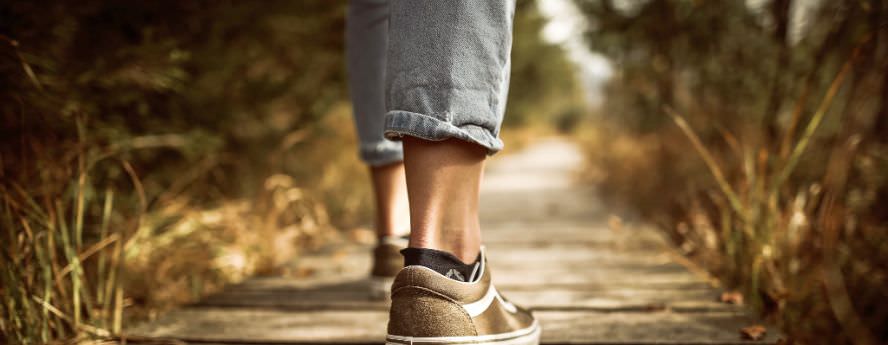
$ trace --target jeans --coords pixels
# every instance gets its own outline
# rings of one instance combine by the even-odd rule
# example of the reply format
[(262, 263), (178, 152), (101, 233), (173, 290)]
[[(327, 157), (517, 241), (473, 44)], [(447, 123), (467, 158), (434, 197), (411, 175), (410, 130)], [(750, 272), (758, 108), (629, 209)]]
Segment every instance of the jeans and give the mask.
[(379, 166), (403, 160), (403, 153), (399, 138), (406, 135), (428, 140), (439, 141), (454, 138), (478, 144), (486, 148), (492, 155), (504, 147), (499, 135), (505, 108), (509, 82), (514, 0), (350, 0), (347, 15), (346, 46), (348, 77), (355, 121), (360, 142), (359, 155), (369, 166)]

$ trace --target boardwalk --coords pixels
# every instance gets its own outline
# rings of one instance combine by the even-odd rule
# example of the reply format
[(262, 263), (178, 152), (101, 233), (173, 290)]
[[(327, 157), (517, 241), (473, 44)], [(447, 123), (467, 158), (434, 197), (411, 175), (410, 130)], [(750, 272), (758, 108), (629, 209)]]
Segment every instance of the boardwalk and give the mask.
[[(511, 299), (534, 310), (543, 328), (543, 342), (549, 344), (749, 344), (754, 342), (741, 340), (738, 329), (756, 322), (742, 308), (716, 302), (717, 292), (704, 277), (692, 273), (678, 263), (665, 242), (653, 230), (608, 226), (607, 213), (588, 188), (573, 183), (572, 174), (583, 163), (576, 147), (566, 141), (551, 139), (535, 143), (519, 153), (497, 157), (487, 169), (482, 197), (482, 223), (494, 280), (500, 290)], [(300, 259), (296, 266), (316, 273), (307, 279), (259, 278), (234, 286), (195, 305), (172, 312), (152, 323), (141, 325), (130, 332), (134, 335), (181, 339), (187, 342), (233, 343), (382, 343), (388, 311), (385, 302), (372, 299), (367, 292), (368, 246), (351, 245)], [(769, 330), (767, 343), (775, 342), (774, 330)]]

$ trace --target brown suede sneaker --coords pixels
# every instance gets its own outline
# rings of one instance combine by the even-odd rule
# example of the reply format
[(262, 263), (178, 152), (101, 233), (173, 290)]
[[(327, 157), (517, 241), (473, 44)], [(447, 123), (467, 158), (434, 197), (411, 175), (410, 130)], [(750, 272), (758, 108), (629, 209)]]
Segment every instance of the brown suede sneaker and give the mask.
[(404, 263), (403, 257), (399, 251), (407, 247), (407, 239), (399, 237), (384, 238), (373, 250), (373, 265), (371, 269), (371, 293), (374, 298), (387, 298), (394, 278), (403, 267)]
[(423, 266), (408, 266), (403, 268), (396, 278), (392, 286), (392, 299), (386, 344), (406, 345), (413, 344), (479, 344), (539, 345), (540, 329), (537, 322), (530, 312), (514, 305), (500, 295), (491, 282), (491, 275), (486, 263), (486, 257), (482, 247), (482, 261), (467, 283), (448, 278), (433, 270)]

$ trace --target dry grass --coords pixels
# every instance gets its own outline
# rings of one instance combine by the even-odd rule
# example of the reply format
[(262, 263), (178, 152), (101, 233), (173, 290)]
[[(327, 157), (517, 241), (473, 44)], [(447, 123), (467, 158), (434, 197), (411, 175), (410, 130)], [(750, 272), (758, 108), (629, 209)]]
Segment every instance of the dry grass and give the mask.
[[(284, 149), (269, 154), (269, 159), (285, 162), (297, 158), (297, 168), (287, 168), (287, 172), (255, 171), (250, 176), (265, 176), (253, 183), (262, 189), (244, 197), (223, 197), (209, 202), (199, 193), (201, 181), (223, 167), (195, 165), (154, 197), (146, 196), (145, 181), (125, 159), (126, 150), (90, 149), (85, 139), (68, 161), (52, 161), (55, 151), (34, 160), (61, 173), (44, 175), (43, 185), (56, 187), (21, 186), (11, 179), (2, 185), (3, 258), (0, 321), (5, 340), (12, 343), (87, 342), (117, 334), (132, 321), (154, 316), (169, 307), (185, 303), (251, 275), (280, 274), (280, 268), (301, 252), (342, 236), (337, 228), (357, 226), (370, 211), (366, 200), (369, 192), (362, 166), (355, 157), (352, 127), (340, 125), (349, 121), (346, 105), (336, 107), (312, 132), (303, 135)], [(113, 166), (125, 171), (125, 187), (115, 180), (101, 180)], [(137, 142), (153, 142), (149, 147), (163, 147), (170, 141), (139, 137)]]
[(885, 206), (878, 203), (878, 195), (888, 189), (888, 149), (882, 141), (852, 133), (833, 143), (815, 135), (824, 119), (848, 69), (846, 64), (833, 81), (810, 120), (803, 124), (804, 131), (798, 139), (789, 141), (791, 149), (784, 155), (764, 148), (741, 133), (724, 132), (719, 136), (702, 139), (680, 113), (667, 109), (677, 126), (642, 135), (627, 132), (612, 124), (602, 123), (582, 129), (579, 136), (584, 141), (590, 163), (586, 178), (599, 186), (603, 195), (630, 214), (637, 212), (641, 219), (654, 222), (670, 236), (679, 248), (721, 278), (727, 288), (738, 288), (747, 296), (746, 301), (801, 343), (850, 341), (862, 344), (876, 344), (887, 339), (885, 323), (888, 318), (884, 287), (888, 280), (888, 246), (888, 230), (879, 220)]

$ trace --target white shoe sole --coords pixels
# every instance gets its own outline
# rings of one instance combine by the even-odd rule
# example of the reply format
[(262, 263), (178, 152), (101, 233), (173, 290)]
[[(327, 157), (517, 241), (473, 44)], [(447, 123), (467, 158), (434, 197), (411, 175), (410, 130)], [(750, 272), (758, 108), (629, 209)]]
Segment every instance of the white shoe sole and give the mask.
[(472, 336), (438, 337), (414, 337), (391, 335), (387, 335), (386, 340), (386, 345), (412, 345), (416, 344), (431, 345), (526, 345), (538, 345), (540, 338), (540, 328), (535, 320), (531, 327), (524, 329), (507, 333), (490, 335)]

